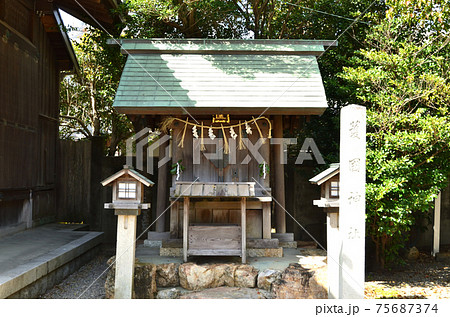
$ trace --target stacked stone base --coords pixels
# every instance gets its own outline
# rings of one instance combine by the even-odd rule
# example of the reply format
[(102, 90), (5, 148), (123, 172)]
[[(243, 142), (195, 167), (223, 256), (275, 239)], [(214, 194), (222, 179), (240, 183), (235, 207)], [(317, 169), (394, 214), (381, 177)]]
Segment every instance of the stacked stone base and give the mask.
[[(205, 264), (186, 263), (182, 264), (174, 263), (157, 264), (141, 263), (137, 260), (135, 272), (133, 298), (197, 298), (194, 292), (198, 292), (207, 289), (217, 289), (225, 286), (224, 292), (229, 288), (256, 289), (265, 290), (263, 298), (309, 298), (318, 299), (327, 298), (326, 266), (308, 269), (303, 267), (299, 264), (293, 263), (284, 270), (276, 270), (268, 269), (261, 271), (250, 265), (231, 263)], [(109, 272), (105, 283), (106, 293), (106, 298), (114, 298), (114, 265)], [(113, 263), (111, 258), (108, 264)]]

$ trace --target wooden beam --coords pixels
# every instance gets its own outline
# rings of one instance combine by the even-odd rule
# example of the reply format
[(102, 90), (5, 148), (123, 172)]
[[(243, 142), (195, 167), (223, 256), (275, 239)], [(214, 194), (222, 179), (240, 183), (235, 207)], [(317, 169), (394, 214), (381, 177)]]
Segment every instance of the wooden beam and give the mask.
[[(156, 232), (165, 232), (165, 212), (167, 204), (168, 180), (168, 161), (160, 167), (158, 165), (157, 197), (156, 214), (157, 218), (156, 225)], [(168, 142), (164, 142), (159, 148), (159, 161), (164, 160), (166, 148), (168, 147)], [(165, 135), (163, 132), (160, 136), (161, 140)]]
[[(283, 152), (283, 144), (275, 144), (274, 147), (274, 157), (273, 155), (274, 177), (275, 183), (272, 187), (274, 191), (275, 205), (276, 233), (286, 233), (286, 224), (285, 201), (285, 195), (284, 172), (284, 166), (282, 163), (281, 159)], [(274, 121), (273, 134), (274, 138), (283, 138), (283, 120), (281, 115), (274, 116)]]
[(242, 259), (242, 263), (246, 263), (246, 243), (247, 245), (246, 236), (246, 198), (244, 197), (242, 198), (241, 199), (241, 228), (242, 232), (241, 236), (242, 242), (242, 253), (241, 257)]
[[(218, 206), (216, 201), (196, 201), (195, 203), (194, 201), (195, 207), (195, 208), (202, 209), (211, 209)], [(239, 209), (240, 207), (240, 202), (241, 201), (238, 200), (234, 201), (220, 201), (220, 208), (223, 209)], [(262, 203), (259, 201), (248, 201), (247, 199), (246, 206), (247, 204), (247, 209), (255, 209), (260, 210), (264, 207), (262, 207)]]
[(189, 217), (189, 206), (190, 200), (189, 202), (189, 197), (184, 197), (183, 214), (183, 258), (184, 262), (187, 262), (188, 252), (188, 237)]
[(271, 204), (268, 202), (266, 202), (262, 204), (263, 206), (263, 239), (271, 239)]
[[(245, 108), (244, 103), (241, 107), (224, 107), (221, 112), (233, 115), (253, 115), (257, 116), (261, 114), (261, 112), (267, 111), (264, 115), (278, 115), (280, 116), (284, 114), (295, 115), (322, 115), (326, 108), (316, 108), (312, 107), (306, 108), (289, 108), (285, 107), (281, 108), (271, 108), (268, 110), (265, 108)], [(115, 109), (120, 113), (137, 115), (142, 114), (175, 115), (185, 115), (185, 111), (181, 107), (175, 106), (172, 107), (166, 106), (132, 107), (116, 107)], [(203, 115), (204, 113), (211, 112), (213, 113), (217, 111), (217, 108), (209, 107), (185, 107), (186, 111), (188, 111), (193, 115)], [(127, 54), (129, 51), (123, 53)]]
[(170, 238), (172, 239), (176, 239), (179, 237), (178, 230), (178, 223), (179, 221), (178, 217), (179, 213), (179, 209), (178, 202), (176, 201), (174, 202), (173, 202), (170, 208)]

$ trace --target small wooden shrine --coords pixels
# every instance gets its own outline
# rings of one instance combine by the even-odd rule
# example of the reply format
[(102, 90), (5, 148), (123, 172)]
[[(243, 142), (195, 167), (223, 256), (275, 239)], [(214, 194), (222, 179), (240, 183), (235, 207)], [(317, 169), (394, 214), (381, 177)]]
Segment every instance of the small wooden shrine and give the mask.
[[(171, 163), (158, 168), (157, 199), (157, 232), (170, 230), (170, 239), (182, 239), (184, 260), (193, 255), (239, 255), (245, 263), (247, 245), (274, 248), (286, 232), (283, 133), (284, 128), (295, 128), (295, 123), (305, 121), (311, 115), (320, 115), (327, 107), (325, 92), (316, 59), (324, 50), (324, 46), (335, 45), (330, 41), (268, 40), (119, 40), (123, 53), (128, 56), (114, 103), (115, 108), (131, 119), (137, 132), (146, 127), (161, 129), (160, 140), (167, 133), (172, 139), (159, 147), (160, 158), (164, 157), (166, 147), (170, 147)], [(170, 206), (170, 228), (164, 227), (164, 210)], [(171, 164), (172, 180), (166, 179)], [(274, 231), (278, 239), (271, 239)]]

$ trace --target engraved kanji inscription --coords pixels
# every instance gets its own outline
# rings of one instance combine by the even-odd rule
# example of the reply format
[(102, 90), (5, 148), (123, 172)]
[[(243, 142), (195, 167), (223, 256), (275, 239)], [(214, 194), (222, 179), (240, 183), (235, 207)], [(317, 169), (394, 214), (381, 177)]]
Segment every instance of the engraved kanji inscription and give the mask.
[(350, 204), (358, 203), (361, 199), (361, 194), (357, 192), (350, 192), (350, 195), (348, 199)]
[(360, 170), (360, 164), (361, 160), (358, 158), (354, 158), (349, 161), (349, 170), (352, 172), (359, 172)]
[(349, 127), (350, 136), (351, 138), (355, 138), (360, 139), (359, 130), (360, 122), (361, 121), (358, 120), (350, 122), (350, 129)]

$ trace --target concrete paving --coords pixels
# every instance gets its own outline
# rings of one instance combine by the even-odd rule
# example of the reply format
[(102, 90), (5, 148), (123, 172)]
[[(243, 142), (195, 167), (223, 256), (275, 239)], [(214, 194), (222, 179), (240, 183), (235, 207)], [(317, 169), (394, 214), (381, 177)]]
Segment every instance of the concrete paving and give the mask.
[[(52, 272), (74, 260), (101, 243), (103, 233), (83, 231), (75, 231), (82, 227), (75, 225), (51, 224), (20, 232), (9, 236), (0, 238), (0, 298), (6, 298), (16, 293)], [(44, 286), (47, 287), (47, 281)]]

